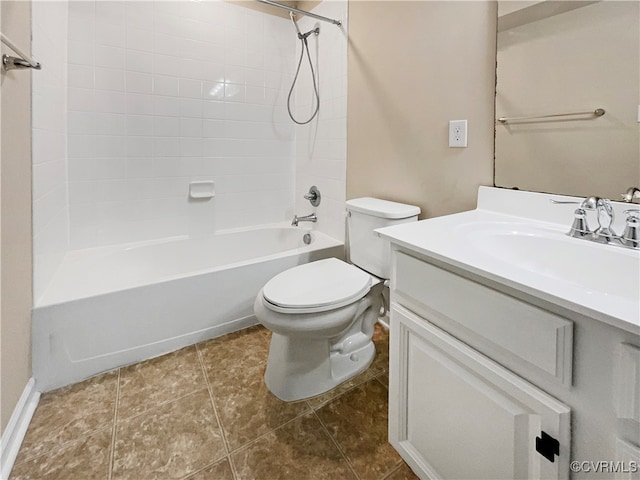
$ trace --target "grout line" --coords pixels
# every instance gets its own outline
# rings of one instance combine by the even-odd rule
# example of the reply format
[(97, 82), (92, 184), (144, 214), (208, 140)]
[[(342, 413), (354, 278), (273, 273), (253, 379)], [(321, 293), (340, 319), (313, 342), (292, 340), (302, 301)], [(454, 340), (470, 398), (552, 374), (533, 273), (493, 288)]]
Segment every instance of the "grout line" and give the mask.
[[(315, 407), (307, 400), (307, 402), (312, 410), (315, 411), (319, 410), (324, 407), (328, 404), (357, 388), (372, 380), (376, 380), (377, 376), (372, 374), (369, 377), (365, 378), (360, 382), (353, 385), (349, 388), (338, 394), (328, 399), (322, 403)], [(323, 393), (319, 395), (325, 395), (328, 392)], [(340, 385), (334, 388), (338, 389), (340, 387)]]
[(321, 425), (324, 431), (328, 436), (332, 442), (336, 447), (343, 458), (356, 479), (360, 480), (360, 477), (349, 459), (346, 454), (337, 441), (331, 434), (328, 428), (324, 423), (315, 410), (313, 410), (313, 413)]
[(173, 397), (169, 400), (156, 404), (153, 406), (133, 415), (123, 418), (123, 421), (129, 421), (146, 414), (156, 409), (175, 402), (194, 394), (199, 393), (206, 388), (197, 388), (182, 395)]
[(402, 468), (404, 461), (401, 459), (398, 464), (394, 467), (392, 468), (379, 479), (381, 480), (386, 480)]
[[(27, 455), (23, 458), (18, 457), (19, 461), (14, 464), (17, 465), (35, 460), (54, 451), (66, 449), (79, 441), (104, 431), (109, 427), (103, 427), (88, 431), (84, 431), (65, 442), (56, 442), (56, 444), (46, 451), (36, 454)], [(119, 369), (115, 369), (93, 376), (96, 377), (104, 374), (108, 374)], [(55, 392), (67, 387), (65, 386), (43, 395)], [(22, 448), (20, 448), (19, 453), (22, 453)], [(116, 380), (116, 389), (117, 387), (117, 378)], [(76, 385), (74, 383), (68, 386)], [(90, 377), (88, 380), (94, 377)], [(76, 383), (82, 383), (81, 381)]]
[(113, 423), (112, 432), (111, 450), (109, 458), (108, 480), (111, 480), (112, 476), (115, 457), (115, 450), (117, 429), (118, 409), (120, 393), (120, 374), (121, 372), (119, 368), (118, 370), (116, 388), (116, 395), (115, 402)]
[(186, 476), (185, 477), (181, 477), (181, 480), (188, 480), (198, 474), (218, 463), (219, 463), (223, 460), (225, 460), (229, 461), (229, 460), (228, 456), (224, 456), (201, 468), (190, 473)]
[(226, 453), (224, 458), (226, 458), (229, 463), (234, 480), (238, 478), (234, 463), (232, 461), (230, 455), (230, 448), (222, 422), (215, 401), (212, 388), (208, 377), (208, 373), (204, 364), (203, 356), (198, 344), (195, 344), (196, 350), (201, 369), (203, 373), (210, 400), (218, 426), (223, 443), (224, 448)]
[(384, 388), (388, 390), (388, 385), (384, 383), (383, 384), (382, 377), (388, 372), (384, 372), (374, 377), (374, 379), (380, 383)]
[(51, 453), (66, 449), (70, 447), (74, 444), (89, 437), (91, 437), (97, 434), (108, 430), (110, 427), (106, 427), (102, 428), (99, 428), (86, 433), (81, 434), (74, 437), (70, 440), (66, 442), (57, 444), (45, 451), (36, 455), (29, 456), (14, 465), (18, 465), (36, 460), (46, 455), (50, 455)]
[(280, 425), (262, 434), (250, 441), (240, 446), (233, 450), (231, 450), (230, 454), (234, 454), (246, 449), (252, 446), (260, 440), (266, 436), (278, 430), (299, 419), (314, 412), (311, 410), (303, 410), (300, 414)]

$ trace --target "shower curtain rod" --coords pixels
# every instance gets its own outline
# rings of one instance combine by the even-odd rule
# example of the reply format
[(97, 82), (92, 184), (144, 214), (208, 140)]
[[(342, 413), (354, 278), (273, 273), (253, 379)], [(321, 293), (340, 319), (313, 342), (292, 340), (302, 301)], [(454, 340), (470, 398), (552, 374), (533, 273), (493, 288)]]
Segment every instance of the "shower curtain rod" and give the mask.
[(282, 4), (276, 2), (271, 0), (257, 0), (258, 2), (266, 4), (287, 10), (291, 12), (307, 16), (334, 24), (338, 26), (342, 25), (341, 21), (322, 16)]

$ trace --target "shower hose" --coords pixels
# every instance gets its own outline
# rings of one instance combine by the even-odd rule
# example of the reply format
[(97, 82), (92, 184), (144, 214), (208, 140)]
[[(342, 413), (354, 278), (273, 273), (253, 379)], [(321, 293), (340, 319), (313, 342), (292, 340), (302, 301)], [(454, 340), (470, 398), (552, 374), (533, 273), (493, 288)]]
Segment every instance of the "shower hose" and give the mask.
[[(310, 123), (315, 118), (318, 113), (320, 104), (319, 103), (319, 94), (313, 66), (309, 51), (307, 37), (312, 33), (319, 34), (319, 29), (314, 29), (304, 34), (298, 33), (298, 37), (301, 42), (301, 53), (294, 78), (287, 99), (287, 105), (288, 113), (293, 122), (300, 125), (304, 125)], [(310, 118), (305, 121), (300, 121), (295, 118), (291, 110), (291, 99), (299, 74), (305, 51), (308, 59), (311, 72), (316, 102), (315, 110), (314, 111)]]

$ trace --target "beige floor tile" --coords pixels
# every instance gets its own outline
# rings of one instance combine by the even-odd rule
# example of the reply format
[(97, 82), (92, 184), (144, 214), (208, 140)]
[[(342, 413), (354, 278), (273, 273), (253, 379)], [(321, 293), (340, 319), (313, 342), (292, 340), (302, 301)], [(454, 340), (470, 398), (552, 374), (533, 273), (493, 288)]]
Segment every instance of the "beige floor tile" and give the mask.
[(142, 414), (122, 421), (118, 419), (112, 476), (113, 480), (128, 478), (136, 480), (182, 478), (225, 456), (225, 449), (207, 389), (197, 392), (149, 410)]
[(118, 418), (127, 418), (189, 393), (205, 388), (206, 384), (195, 345), (162, 356), (122, 368), (120, 375), (120, 388), (118, 404)]
[(388, 442), (387, 436), (388, 420), (388, 409), (387, 390), (378, 380), (371, 380), (342, 395), (316, 412), (331, 434), (343, 450), (354, 468), (362, 480), (374, 480), (380, 478), (394, 468), (400, 462), (401, 458)]
[(372, 374), (368, 369), (355, 377), (341, 384), (328, 392), (310, 398), (306, 400), (313, 409), (318, 409), (330, 401), (344, 393), (352, 388), (365, 382), (372, 378)]
[(373, 362), (369, 369), (373, 375), (377, 375), (388, 370), (389, 360), (389, 333), (380, 326), (381, 325), (376, 324), (373, 339), (376, 350), (376, 354)]
[(248, 442), (296, 417), (309, 409), (307, 402), (283, 402), (273, 395), (267, 388), (261, 375), (257, 376), (240, 376), (217, 380), (213, 389), (213, 394), (218, 412), (230, 449), (235, 450)]
[(43, 395), (32, 419), (16, 461), (17, 464), (61, 446), (101, 429), (112, 428), (115, 408), (117, 385), (117, 372), (110, 372)]
[(210, 466), (186, 478), (185, 480), (235, 480), (228, 459), (226, 458)]
[(312, 480), (334, 479), (347, 480), (355, 478), (345, 460), (313, 414), (309, 414), (293, 421), (261, 438), (255, 442), (233, 454), (232, 457), (239, 480), (267, 479), (272, 480), (303, 480), (307, 479)]
[(205, 368), (211, 379), (229, 377), (241, 373), (247, 375), (263, 374), (268, 354), (270, 338), (270, 333), (263, 327), (258, 325), (198, 344), (199, 349)]
[(376, 377), (378, 381), (388, 389), (389, 385), (389, 373), (387, 372), (385, 373), (380, 375)]
[(419, 477), (414, 474), (407, 464), (403, 462), (401, 466), (391, 474), (384, 479), (386, 480), (419, 480)]
[(234, 450), (263, 434), (274, 429), (299, 415), (308, 409), (306, 402), (282, 402), (267, 389), (263, 379), (268, 353), (269, 337), (263, 327), (257, 326), (198, 345), (208, 377), (221, 421), (230, 448)]
[(84, 437), (77, 441), (72, 442), (63, 448), (49, 450), (44, 454), (31, 460), (15, 465), (9, 480), (33, 480), (37, 479), (50, 480), (108, 480), (109, 462), (111, 447), (112, 429), (106, 429)]

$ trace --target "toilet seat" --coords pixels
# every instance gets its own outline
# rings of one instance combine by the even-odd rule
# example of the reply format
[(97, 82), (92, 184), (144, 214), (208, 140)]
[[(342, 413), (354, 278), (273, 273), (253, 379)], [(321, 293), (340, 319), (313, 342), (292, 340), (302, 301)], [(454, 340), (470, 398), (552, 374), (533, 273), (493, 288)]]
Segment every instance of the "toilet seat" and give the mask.
[(373, 283), (371, 275), (356, 267), (335, 258), (329, 258), (291, 268), (273, 277), (263, 288), (264, 303), (267, 308), (274, 311), (284, 313), (310, 313), (326, 311), (347, 305), (365, 296), (370, 289)]

